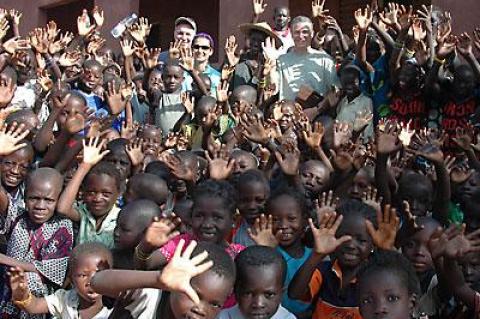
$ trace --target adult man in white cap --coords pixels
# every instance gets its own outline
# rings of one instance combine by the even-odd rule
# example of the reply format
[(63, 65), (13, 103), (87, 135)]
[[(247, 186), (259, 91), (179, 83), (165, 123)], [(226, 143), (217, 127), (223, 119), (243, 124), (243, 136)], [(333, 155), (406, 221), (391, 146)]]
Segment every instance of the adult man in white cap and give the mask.
[[(191, 45), (194, 37), (197, 32), (197, 27), (196, 23), (192, 18), (186, 17), (180, 17), (175, 20), (174, 37), (174, 42), (179, 40), (181, 47), (191, 47)], [(170, 51), (166, 50), (161, 53), (159, 57), (159, 61), (164, 64), (168, 61), (169, 57), (169, 52)]]

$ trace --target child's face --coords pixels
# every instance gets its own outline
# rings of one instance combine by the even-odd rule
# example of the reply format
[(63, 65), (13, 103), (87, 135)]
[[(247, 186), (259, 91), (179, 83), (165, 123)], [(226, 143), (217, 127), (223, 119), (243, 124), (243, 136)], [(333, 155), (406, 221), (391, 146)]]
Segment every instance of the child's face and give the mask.
[(417, 273), (422, 273), (429, 270), (433, 268), (433, 263), (428, 247), (428, 242), (432, 235), (438, 225), (428, 222), (421, 224), (425, 227), (416, 233), (408, 239), (402, 247), (402, 252), (405, 256), (413, 265)]
[(118, 171), (120, 172), (121, 178), (124, 181), (130, 176), (131, 172), (131, 162), (129, 157), (125, 150), (121, 150), (115, 149), (117, 150), (113, 150), (108, 154), (106, 155), (105, 160), (106, 161), (111, 163), (114, 164)]
[(91, 92), (97, 87), (101, 85), (103, 80), (103, 74), (101, 68), (98, 66), (88, 66), (84, 68), (84, 71), (81, 77), (81, 81), (82, 87), (85, 91), (90, 92)]
[(235, 293), (240, 310), (246, 319), (269, 319), (275, 314), (281, 301), (283, 293), (283, 284), (278, 265), (267, 265), (260, 267), (251, 267), (247, 273), (250, 274), (242, 283), (239, 283)]
[(164, 84), (164, 89), (166, 93), (171, 93), (175, 92), (180, 89), (180, 87), (184, 79), (183, 75), (183, 71), (180, 67), (176, 66), (167, 66), (164, 71), (162, 75), (162, 79)]
[(36, 224), (42, 224), (49, 220), (54, 215), (56, 206), (62, 187), (62, 185), (56, 183), (52, 180), (40, 180), (40, 178), (33, 178), (29, 182), (29, 184), (26, 190), (26, 197), (25, 202), (30, 220)]
[(394, 273), (385, 271), (382, 271), (369, 274), (367, 278), (362, 278), (362, 282), (359, 286), (360, 310), (363, 319), (375, 319), (379, 318), (386, 319), (410, 319), (413, 308), (413, 296), (409, 295), (408, 289), (406, 283), (402, 282), (398, 275)]
[(417, 71), (416, 67), (411, 65), (412, 64), (405, 63), (400, 69), (398, 76), (398, 88), (401, 90), (411, 89), (414, 88), (418, 71)]
[(153, 126), (148, 126), (143, 128), (139, 137), (141, 137), (142, 138), (144, 142), (143, 147), (144, 145), (144, 153), (147, 154), (156, 154), (158, 148), (162, 141), (162, 133), (160, 129)]
[(323, 166), (317, 163), (313, 162), (307, 162), (301, 166), (300, 173), (300, 179), (302, 184), (305, 189), (307, 197), (312, 199), (317, 197), (325, 188), (329, 180), (329, 173), (327, 169)]
[(478, 291), (480, 287), (480, 253), (472, 252), (467, 254), (461, 259), (459, 261), (466, 283), (474, 290)]
[(76, 261), (75, 265), (72, 270), (70, 274), (73, 285), (80, 298), (85, 301), (89, 303), (94, 303), (101, 300), (102, 296), (96, 293), (91, 289), (90, 282), (92, 278), (95, 274), (98, 271), (110, 268), (107, 258), (98, 254), (93, 254), (89, 255), (86, 255)]
[(143, 234), (143, 230), (137, 227), (135, 214), (125, 209), (122, 209), (119, 214), (114, 232), (114, 238), (115, 248), (120, 250), (129, 249), (133, 249), (140, 241)]
[(281, 247), (289, 247), (293, 244), (300, 241), (305, 232), (306, 221), (299, 205), (292, 197), (285, 195), (278, 197), (269, 205), (269, 213), (273, 215), (273, 231)]
[(216, 318), (227, 298), (231, 293), (233, 286), (232, 280), (228, 278), (219, 275), (211, 271), (206, 272), (194, 277), (191, 281), (191, 285), (200, 297), (200, 303), (195, 305), (188, 296), (182, 293), (172, 292), (170, 296), (170, 306), (175, 319), (186, 318), (193, 318), (212, 319)]
[(414, 184), (410, 183), (409, 187), (402, 187), (402, 191), (399, 191), (400, 202), (407, 201), (410, 207), (411, 213), (415, 216), (426, 216), (428, 211), (432, 204), (432, 190), (429, 186), (422, 183), (418, 183)]
[(27, 176), (28, 170), (33, 160), (33, 153), (26, 148), (22, 148), (6, 156), (4, 156), (0, 163), (1, 178), (3, 186), (8, 189), (15, 188), (23, 182)]
[(359, 95), (360, 93), (360, 81), (358, 75), (353, 73), (354, 72), (345, 72), (340, 75), (340, 79), (342, 86), (342, 88), (346, 94), (347, 97), (351, 97), (353, 98)]
[(349, 191), (349, 194), (351, 198), (357, 199), (361, 200), (364, 193), (367, 192), (369, 186), (372, 186), (368, 177), (366, 173), (362, 170), (360, 170), (355, 176), (353, 180), (352, 185)]
[(196, 199), (192, 211), (192, 227), (194, 234), (199, 241), (204, 241), (212, 243), (223, 243), (230, 230), (232, 229), (233, 220), (232, 215), (225, 207), (225, 199), (217, 197), (203, 196)]
[(194, 117), (197, 121), (197, 123), (201, 123), (203, 118), (208, 115), (215, 106), (215, 104), (210, 101), (206, 102), (204, 99), (203, 101), (199, 101), (195, 107), (194, 112)]
[(67, 104), (58, 117), (58, 121), (59, 125), (63, 128), (68, 122), (70, 125), (74, 122), (85, 122), (85, 113), (86, 105), (79, 100), (81, 99), (73, 98), (72, 97), (67, 100)]
[(335, 252), (335, 256), (337, 257), (341, 267), (346, 267), (353, 268), (359, 266), (361, 262), (367, 259), (373, 248), (373, 244), (371, 238), (368, 233), (366, 227), (365, 218), (357, 214), (349, 216), (345, 216), (337, 232), (336, 237), (338, 238), (347, 235), (352, 237), (351, 241), (346, 242), (339, 246)]
[(248, 170), (257, 168), (256, 162), (255, 161), (253, 157), (245, 154), (237, 153), (239, 154), (233, 154), (232, 157), (235, 161), (235, 164), (233, 173), (234, 175), (243, 173), (244, 172)]
[(107, 214), (113, 207), (119, 195), (118, 186), (114, 177), (104, 174), (97, 175), (91, 175), (86, 178), (83, 195), (83, 200), (89, 212), (95, 217), (101, 217)]
[(264, 186), (262, 182), (253, 181), (239, 184), (238, 187), (239, 198), (238, 203), (238, 209), (242, 217), (246, 220), (249, 225), (253, 225), (255, 219), (260, 217), (260, 214), (264, 212), (266, 200), (268, 196), (265, 185)]
[(289, 102), (283, 102), (281, 108), (281, 117), (278, 122), (282, 132), (286, 132), (285, 131), (293, 126), (294, 115), (295, 111), (295, 106), (293, 103)]

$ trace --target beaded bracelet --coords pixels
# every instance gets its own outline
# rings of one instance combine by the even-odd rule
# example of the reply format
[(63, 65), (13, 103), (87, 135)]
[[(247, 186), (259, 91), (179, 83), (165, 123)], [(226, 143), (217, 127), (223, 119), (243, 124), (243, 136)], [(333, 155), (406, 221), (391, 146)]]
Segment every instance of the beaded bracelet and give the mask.
[(151, 255), (152, 254), (147, 254), (141, 251), (141, 249), (140, 249), (138, 244), (135, 248), (135, 255), (138, 259), (142, 261), (146, 261), (150, 259)]

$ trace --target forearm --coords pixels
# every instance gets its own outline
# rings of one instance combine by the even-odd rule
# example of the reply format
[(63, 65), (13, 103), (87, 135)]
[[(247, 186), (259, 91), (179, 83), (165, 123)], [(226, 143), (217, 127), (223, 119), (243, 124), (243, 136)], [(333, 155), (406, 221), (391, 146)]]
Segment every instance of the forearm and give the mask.
[(47, 67), (48, 67), (51, 69), (54, 76), (56, 80), (60, 80), (62, 77), (62, 73), (58, 65), (55, 60), (50, 54), (46, 53), (45, 52), (44, 56), (47, 63)]
[(41, 167), (54, 167), (58, 160), (62, 155), (64, 149), (67, 143), (70, 139), (71, 135), (65, 131), (61, 131), (59, 135), (56, 139), (54, 144), (50, 146), (41, 163), (40, 164)]
[(309, 300), (314, 297), (310, 295), (309, 285), (312, 277), (319, 264), (321, 263), (325, 256), (313, 252), (303, 265), (302, 265), (293, 278), (289, 286), (288, 291), (288, 296), (293, 299), (302, 300)]
[(377, 158), (375, 168), (375, 177), (376, 185), (379, 195), (383, 197), (383, 204), (387, 204), (391, 203), (391, 192), (389, 187), (387, 171), (387, 167), (388, 155), (386, 154), (377, 154)]
[(82, 162), (77, 169), (75, 173), (63, 192), (60, 197), (57, 204), (57, 212), (68, 217), (73, 220), (78, 221), (78, 216), (72, 213), (73, 209), (72, 207), (74, 203), (83, 180), (90, 170), (92, 166), (88, 164)]
[(76, 142), (76, 143), (69, 147), (65, 148), (64, 154), (63, 155), (58, 161), (55, 166), (55, 170), (56, 169), (62, 173), (66, 171), (70, 166), (73, 161), (76, 160), (76, 156), (79, 154), (82, 149), (82, 142), (81, 144), (82, 139), (77, 137), (73, 137)]
[(374, 71), (373, 67), (367, 62), (366, 53), (366, 51), (367, 31), (362, 29), (360, 32), (358, 41), (357, 46), (357, 60), (360, 64), (363, 69), (367, 72), (371, 72)]
[(14, 35), (14, 37), (20, 37), (19, 26), (18, 24), (14, 23), (12, 23), (12, 27)]
[(471, 309), (475, 309), (475, 296), (476, 292), (466, 284), (465, 279), (460, 268), (457, 263), (457, 261), (453, 259), (445, 258), (444, 261), (444, 266), (445, 272), (449, 276), (444, 276), (450, 289), (454, 296), (460, 301), (467, 305)]
[(118, 297), (118, 294), (124, 291), (133, 289), (152, 288), (156, 288), (161, 289), (166, 287), (159, 287), (158, 278), (159, 280), (159, 271), (124, 270), (102, 270), (104, 271), (97, 272), (91, 280), (91, 285), (94, 291), (100, 294), (114, 298)]
[(126, 103), (125, 110), (125, 120), (127, 124), (127, 126), (132, 126), (133, 124), (133, 112), (131, 103), (131, 99), (128, 99)]
[(124, 60), (125, 73), (126, 81), (128, 84), (132, 82), (132, 73), (133, 67), (132, 69), (133, 64), (133, 60), (132, 56), (126, 56)]
[(0, 254), (0, 264), (1, 264), (8, 267), (18, 267), (22, 269), (23, 271), (28, 272), (32, 272), (39, 273), (35, 267), (34, 264), (21, 261), (3, 254)]
[(374, 20), (371, 24), (371, 25), (375, 30), (380, 37), (381, 39), (384, 43), (388, 52), (391, 52), (395, 45), (395, 42), (391, 36), (385, 31), (381, 28), (379, 26)]
[(320, 159), (327, 167), (330, 172), (333, 172), (334, 170), (333, 166), (331, 162), (326, 155), (323, 150), (321, 146), (319, 146), (314, 150), (316, 154)]
[(477, 81), (480, 80), (480, 65), (478, 61), (474, 55), (472, 54), (474, 53), (471, 53), (467, 55), (466, 54), (465, 58), (470, 66), (471, 66), (476, 75)]
[(476, 156), (475, 152), (474, 152), (473, 148), (471, 148), (465, 151), (468, 160), (469, 166), (477, 171), (480, 171), (480, 162)]
[(192, 77), (193, 80), (197, 85), (199, 89), (202, 93), (203, 95), (208, 96), (209, 94), (209, 93), (204, 82), (200, 77), (199, 72), (196, 70), (191, 70), (193, 71), (189, 71), (189, 73)]
[(435, 164), (435, 168), (437, 177), (437, 192), (436, 199), (434, 202), (433, 212), (433, 216), (438, 220), (444, 225), (448, 225), (448, 221), (449, 205), (451, 196), (451, 192), (450, 177), (448, 171), (443, 163)]

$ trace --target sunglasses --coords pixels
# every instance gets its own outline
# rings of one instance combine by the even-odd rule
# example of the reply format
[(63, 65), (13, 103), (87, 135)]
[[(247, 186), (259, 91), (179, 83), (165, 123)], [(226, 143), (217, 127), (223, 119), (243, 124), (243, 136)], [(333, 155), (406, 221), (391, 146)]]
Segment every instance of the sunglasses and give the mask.
[(203, 50), (209, 50), (210, 48), (210, 46), (209, 46), (193, 45), (192, 48), (196, 50), (202, 49)]

